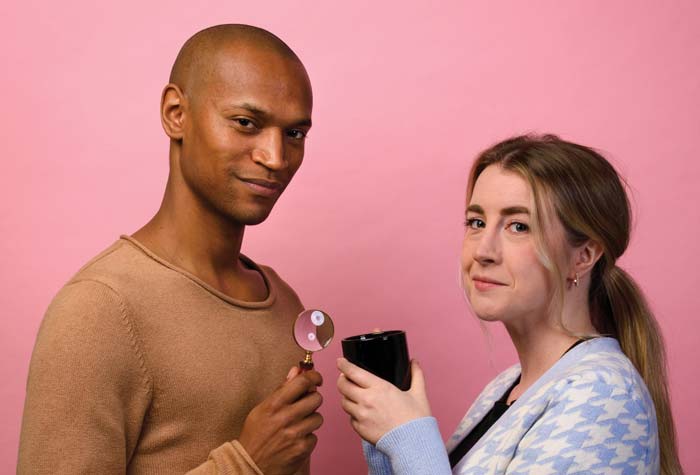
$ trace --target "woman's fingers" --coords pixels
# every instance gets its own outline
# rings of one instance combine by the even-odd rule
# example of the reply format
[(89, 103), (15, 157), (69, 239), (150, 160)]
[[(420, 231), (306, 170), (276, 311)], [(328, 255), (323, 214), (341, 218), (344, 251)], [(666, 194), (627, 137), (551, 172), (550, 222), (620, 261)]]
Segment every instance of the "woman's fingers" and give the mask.
[(338, 377), (337, 387), (342, 396), (356, 403), (359, 403), (365, 390), (357, 385), (353, 382), (348, 379), (342, 372)]
[(368, 388), (375, 385), (383, 384), (385, 381), (369, 372), (353, 364), (344, 358), (338, 358), (337, 363), (337, 367), (345, 376), (349, 380), (362, 388)]
[(424, 375), (422, 369), (419, 364), (416, 360), (411, 360), (411, 386), (409, 391), (414, 393), (425, 394), (425, 382)]
[(358, 418), (359, 408), (360, 406), (356, 403), (346, 398), (341, 398), (341, 406), (344, 411), (354, 419)]

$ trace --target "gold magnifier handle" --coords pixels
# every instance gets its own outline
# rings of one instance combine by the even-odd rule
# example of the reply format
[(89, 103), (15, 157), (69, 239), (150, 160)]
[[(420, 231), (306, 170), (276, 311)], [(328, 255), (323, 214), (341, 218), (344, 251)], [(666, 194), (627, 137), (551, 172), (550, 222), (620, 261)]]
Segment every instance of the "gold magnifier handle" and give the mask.
[(314, 368), (314, 364), (312, 360), (312, 352), (307, 350), (305, 355), (304, 360), (299, 362), (299, 368), (303, 371), (308, 371), (313, 369)]

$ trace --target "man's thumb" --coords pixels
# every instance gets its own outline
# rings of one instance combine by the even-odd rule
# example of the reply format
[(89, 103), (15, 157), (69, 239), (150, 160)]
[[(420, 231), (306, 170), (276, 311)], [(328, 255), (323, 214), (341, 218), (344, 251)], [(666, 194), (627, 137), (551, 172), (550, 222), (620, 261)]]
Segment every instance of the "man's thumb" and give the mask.
[(292, 379), (296, 376), (301, 372), (297, 365), (291, 368), (287, 375), (286, 380), (288, 381)]

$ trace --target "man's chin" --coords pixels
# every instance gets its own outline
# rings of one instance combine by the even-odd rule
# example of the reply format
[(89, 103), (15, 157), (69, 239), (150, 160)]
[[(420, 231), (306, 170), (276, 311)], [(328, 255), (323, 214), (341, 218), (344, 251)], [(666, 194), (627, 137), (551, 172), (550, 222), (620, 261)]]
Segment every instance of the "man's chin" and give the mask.
[(253, 211), (246, 213), (239, 213), (230, 217), (238, 223), (247, 226), (252, 226), (260, 224), (265, 221), (268, 217), (271, 211), (271, 209), (267, 210), (259, 210)]
[(267, 216), (265, 216), (265, 217), (253, 219), (246, 220), (241, 223), (242, 224), (246, 226), (254, 226), (260, 224), (266, 220)]

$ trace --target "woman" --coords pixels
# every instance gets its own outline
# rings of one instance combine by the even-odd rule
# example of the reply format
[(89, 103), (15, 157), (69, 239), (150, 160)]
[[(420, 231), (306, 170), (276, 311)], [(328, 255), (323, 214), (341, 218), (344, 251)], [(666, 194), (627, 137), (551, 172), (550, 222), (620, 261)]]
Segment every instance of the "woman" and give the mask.
[(593, 149), (550, 136), (523, 136), (506, 140), (483, 152), (471, 169), (467, 195), (466, 226), (462, 256), (463, 285), (474, 312), (482, 320), (503, 322), (518, 353), (519, 364), (507, 369), (486, 386), (444, 447), (426, 397), (422, 373), (417, 363), (412, 362), (412, 387), (406, 393), (341, 358), (337, 363), (341, 373), (338, 384), (344, 410), (350, 415), (353, 428), (361, 436), (370, 474), (542, 474), (589, 473), (680, 474), (674, 427), (668, 400), (664, 348), (657, 324), (635, 282), (615, 264), (629, 244), (630, 212), (626, 193), (614, 168)]

